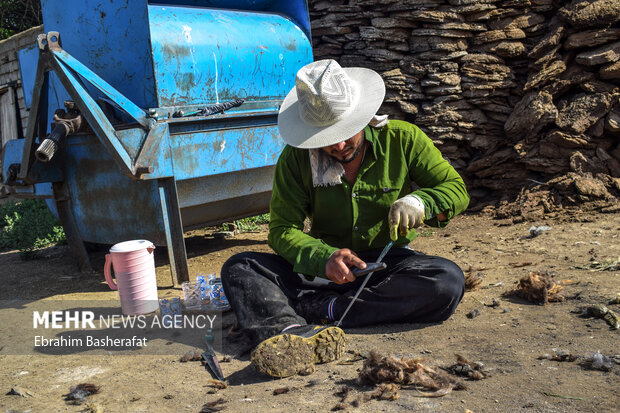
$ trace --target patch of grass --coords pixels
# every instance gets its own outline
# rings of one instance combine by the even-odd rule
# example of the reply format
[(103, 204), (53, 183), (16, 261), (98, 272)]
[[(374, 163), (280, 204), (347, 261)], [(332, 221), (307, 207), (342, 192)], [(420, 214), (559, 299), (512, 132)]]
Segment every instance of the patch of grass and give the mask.
[(268, 213), (259, 215), (245, 218), (235, 221), (236, 226), (239, 232), (255, 232), (261, 230), (260, 225), (268, 224), (270, 218)]
[(0, 250), (18, 249), (23, 259), (32, 259), (35, 255), (37, 250), (53, 245), (66, 243), (65, 233), (61, 225), (52, 214), (43, 200), (35, 200), (28, 199), (15, 202), (11, 202), (0, 205)]

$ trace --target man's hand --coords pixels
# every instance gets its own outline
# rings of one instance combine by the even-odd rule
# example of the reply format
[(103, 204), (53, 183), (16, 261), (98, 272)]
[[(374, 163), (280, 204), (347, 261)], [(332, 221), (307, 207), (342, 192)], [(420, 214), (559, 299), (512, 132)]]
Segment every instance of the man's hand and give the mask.
[(425, 206), (419, 198), (413, 195), (408, 195), (395, 201), (392, 205), (389, 212), (390, 237), (395, 242), (398, 238), (398, 233), (400, 229), (400, 235), (406, 236), (410, 228), (418, 228), (423, 223), (425, 216)]
[(346, 248), (335, 251), (330, 257), (326, 264), (325, 271), (327, 278), (337, 284), (343, 284), (355, 281), (356, 277), (350, 270), (350, 266), (354, 266), (362, 269), (366, 268), (366, 263), (359, 258), (352, 250)]

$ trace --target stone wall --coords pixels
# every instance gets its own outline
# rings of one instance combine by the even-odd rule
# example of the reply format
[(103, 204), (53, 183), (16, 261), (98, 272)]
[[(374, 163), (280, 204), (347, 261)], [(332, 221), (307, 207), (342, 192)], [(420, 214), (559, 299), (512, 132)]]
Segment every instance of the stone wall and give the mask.
[[(493, 197), (514, 195), (526, 186), (537, 185), (563, 175), (592, 177), (605, 183), (606, 192), (595, 196), (611, 199), (620, 193), (620, 0), (559, 1), (545, 0), (311, 0), (309, 4), (315, 59), (334, 58), (344, 66), (370, 67), (382, 74), (387, 86), (386, 100), (382, 110), (393, 118), (404, 119), (420, 126), (466, 179), (475, 204)], [(574, 202), (593, 199), (591, 194), (581, 194)]]
[(20, 112), (21, 123), (23, 128), (24, 134), (27, 123), (27, 119), (29, 112), (25, 106), (23, 91), (21, 85), (21, 76), (17, 54), (18, 50), (36, 43), (38, 34), (43, 33), (43, 26), (41, 25), (17, 34), (7, 39), (0, 41), (0, 87), (7, 84), (15, 84)]

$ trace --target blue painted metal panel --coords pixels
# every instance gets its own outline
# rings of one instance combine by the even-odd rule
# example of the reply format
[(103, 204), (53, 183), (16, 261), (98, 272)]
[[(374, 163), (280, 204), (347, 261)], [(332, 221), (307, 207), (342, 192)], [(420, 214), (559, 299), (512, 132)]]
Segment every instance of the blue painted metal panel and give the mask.
[(4, 149), (0, 154), (2, 157), (2, 162), (0, 162), (0, 165), (2, 165), (2, 176), (5, 180), (9, 175), (8, 170), (11, 164), (21, 164), (22, 160), (23, 149), (24, 145), (25, 139), (11, 139), (6, 142)]
[(150, 49), (147, 8), (146, 0), (82, 0), (69, 5), (66, 0), (41, 0), (45, 32), (54, 31), (60, 32), (63, 49), (98, 75), (137, 105), (143, 108), (156, 106), (156, 95)]
[(66, 166), (65, 181), (71, 195), (73, 212), (80, 234), (85, 241), (101, 243), (114, 243), (130, 239), (147, 239), (159, 245), (165, 245), (165, 237), (158, 190), (156, 180), (136, 181), (122, 174), (118, 165), (95, 136), (90, 135), (68, 137), (66, 147)]
[(308, 9), (306, 0), (150, 0), (149, 4), (162, 4), (182, 6), (184, 5), (198, 7), (218, 8), (235, 10), (260, 11), (282, 14), (296, 22), (304, 31), (310, 39), (310, 23)]
[(293, 85), (297, 69), (312, 60), (311, 45), (306, 35), (297, 25), (282, 16), (251, 12), (150, 5), (149, 10), (152, 49), (159, 102), (160, 106), (173, 106), (197, 104), (211, 104), (232, 100), (236, 97), (252, 101), (278, 100), (284, 98)]
[(24, 95), (24, 100), (26, 108), (30, 108), (32, 95), (36, 74), (39, 52), (37, 43), (36, 42), (31, 45), (17, 51), (17, 55), (21, 74), (22, 88)]
[[(22, 82), (22, 88), (24, 95), (24, 99), (26, 108), (30, 109), (39, 55), (38, 45), (36, 43), (18, 51), (18, 58)], [(63, 108), (63, 102), (70, 99), (69, 94), (65, 91), (56, 75), (52, 71), (49, 75), (48, 113), (47, 119), (52, 119), (56, 109)], [(48, 133), (50, 128), (48, 124)]]
[(248, 128), (210, 132), (194, 133), (174, 135), (170, 137), (175, 178), (180, 180), (254, 168), (275, 164), (284, 144), (275, 126), (258, 128)]

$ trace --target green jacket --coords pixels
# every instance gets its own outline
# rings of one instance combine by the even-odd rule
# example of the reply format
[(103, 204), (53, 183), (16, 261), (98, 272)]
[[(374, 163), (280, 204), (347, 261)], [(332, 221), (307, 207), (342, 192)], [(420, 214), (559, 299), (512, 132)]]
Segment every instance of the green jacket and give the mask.
[[(393, 202), (410, 193), (421, 198), (426, 208), (426, 224), (443, 228), (451, 218), (465, 210), (470, 201), (463, 180), (426, 135), (416, 126), (403, 121), (391, 121), (379, 130), (367, 126), (364, 130), (364, 136), (371, 144), (365, 155), (356, 180), (351, 186), (343, 176), (341, 185), (325, 186), (313, 186), (308, 150), (286, 146), (280, 156), (275, 169), (272, 197), (270, 205), (269, 244), (274, 250), (294, 265), (294, 271), (308, 275), (325, 277), (325, 265), (332, 253), (340, 248), (348, 248), (356, 252), (383, 247), (389, 242), (388, 212)], [(407, 236), (399, 239), (394, 245), (403, 247), (418, 235), (412, 229)], [(311, 230), (306, 235), (303, 231), (306, 216), (311, 220)], [(447, 221), (438, 222), (436, 215), (444, 211)]]

